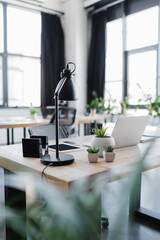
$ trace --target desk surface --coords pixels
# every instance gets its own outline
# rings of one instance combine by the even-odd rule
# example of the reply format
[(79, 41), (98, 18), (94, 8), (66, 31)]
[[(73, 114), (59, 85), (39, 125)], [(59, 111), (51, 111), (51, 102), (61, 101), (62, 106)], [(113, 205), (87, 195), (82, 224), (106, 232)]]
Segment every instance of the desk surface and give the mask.
[(45, 124), (49, 123), (49, 120), (47, 119), (39, 118), (37, 117), (32, 119), (28, 117), (29, 118), (25, 117), (14, 117), (12, 118), (7, 118), (5, 119), (1, 118), (0, 121), (0, 128), (15, 128), (28, 127), (36, 125)]
[[(133, 170), (133, 167), (145, 150), (150, 143), (142, 143), (135, 146), (128, 147), (124, 148), (116, 149), (116, 156), (114, 162), (110, 163), (105, 162), (103, 158), (99, 158), (97, 163), (92, 164), (88, 162), (87, 152), (86, 149), (74, 152), (70, 152), (75, 156), (75, 162), (71, 165), (59, 167), (48, 167), (45, 172), (46, 179), (57, 185), (62, 187), (69, 188), (72, 183), (78, 180), (83, 179), (87, 177), (93, 178), (96, 176), (100, 176), (106, 174), (108, 171), (119, 177), (123, 176)], [(16, 172), (22, 171), (27, 172), (34, 174), (41, 174), (41, 173), (45, 166), (40, 163), (40, 159), (36, 158), (24, 158), (22, 155), (22, 144), (14, 144), (16, 145), (4, 146), (0, 147), (0, 166), (11, 171)], [(145, 165), (146, 170), (160, 166), (160, 150), (159, 146), (160, 142), (160, 139), (157, 139), (148, 156), (147, 161)], [(91, 140), (92, 136), (84, 136), (86, 137), (81, 137), (70, 139), (80, 145)]]

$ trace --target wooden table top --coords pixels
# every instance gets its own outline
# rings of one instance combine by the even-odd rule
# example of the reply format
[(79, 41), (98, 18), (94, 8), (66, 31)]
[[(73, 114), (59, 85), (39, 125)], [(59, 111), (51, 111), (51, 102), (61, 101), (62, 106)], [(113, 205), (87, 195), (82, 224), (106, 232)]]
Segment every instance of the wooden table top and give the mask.
[(77, 116), (75, 120), (75, 124), (90, 123), (88, 122), (95, 121), (109, 119), (111, 118), (111, 115), (107, 114), (97, 114), (93, 115), (86, 116), (82, 115), (77, 115)]
[[(86, 178), (90, 178), (103, 175), (107, 173), (112, 173), (112, 178), (116, 177), (120, 177), (124, 175), (133, 170), (133, 166), (139, 159), (143, 154), (145, 150), (150, 143), (149, 142), (145, 143), (141, 143), (135, 146), (128, 147), (124, 148), (116, 149), (116, 156), (114, 162), (111, 163), (105, 162), (103, 158), (99, 158), (97, 163), (89, 163), (86, 148), (85, 146), (82, 150), (70, 152), (70, 154), (74, 155), (75, 159), (74, 163), (70, 165), (58, 167), (48, 167), (45, 171), (45, 178), (55, 184), (64, 188), (69, 188), (70, 185), (76, 181)], [(0, 166), (11, 171), (16, 172), (27, 172), (40, 175), (45, 166), (40, 163), (40, 158), (24, 158), (22, 154), (22, 144), (13, 144), (15, 145), (3, 146), (0, 147)], [(146, 170), (160, 166), (160, 149), (159, 147), (160, 143), (160, 139), (156, 139), (156, 141), (149, 152), (145, 166)], [(83, 143), (90, 142), (93, 136), (86, 136), (84, 137), (80, 137), (74, 138), (69, 140), (73, 141), (82, 147)]]
[[(32, 126), (36, 125), (45, 124), (49, 123), (50, 119), (44, 119), (40, 117), (36, 117), (32, 119), (33, 118), (19, 117), (11, 117), (9, 118), (0, 118), (0, 128), (23, 128)], [(110, 117), (110, 115), (106, 114), (97, 114), (92, 116), (93, 115), (86, 116), (82, 115), (78, 115), (75, 120), (75, 124), (78, 124), (89, 123), (92, 121), (102, 120), (109, 119)]]
[(49, 123), (49, 120), (47, 119), (39, 118), (39, 117), (32, 119), (28, 117), (29, 118), (21, 117), (16, 118), (12, 117), (14, 118), (0, 119), (0, 128), (19, 128), (28, 127), (36, 125), (45, 124)]

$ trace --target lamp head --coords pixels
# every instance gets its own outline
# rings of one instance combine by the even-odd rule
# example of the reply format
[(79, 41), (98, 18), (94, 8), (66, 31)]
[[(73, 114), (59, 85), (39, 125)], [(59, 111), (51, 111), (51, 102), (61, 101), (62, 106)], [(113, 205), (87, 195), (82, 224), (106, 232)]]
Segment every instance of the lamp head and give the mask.
[[(74, 63), (70, 62), (67, 64), (67, 65), (66, 69), (63, 70), (61, 74), (61, 78), (66, 78), (66, 80), (59, 94), (59, 100), (61, 100), (72, 101), (77, 100), (76, 92), (76, 88), (74, 82), (71, 77), (72, 77), (73, 73), (74, 73), (75, 69), (76, 68)], [(74, 65), (74, 69), (72, 71), (69, 67), (69, 64), (70, 64)]]

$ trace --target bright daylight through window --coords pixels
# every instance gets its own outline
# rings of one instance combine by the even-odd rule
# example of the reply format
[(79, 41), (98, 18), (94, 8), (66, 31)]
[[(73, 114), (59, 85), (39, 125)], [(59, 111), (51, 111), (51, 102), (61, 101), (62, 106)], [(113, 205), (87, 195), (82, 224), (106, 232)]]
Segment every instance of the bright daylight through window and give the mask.
[[(158, 43), (158, 6), (147, 9), (126, 16), (124, 21), (120, 18), (110, 21), (106, 25), (106, 30), (107, 34), (106, 45), (107, 46), (106, 53), (106, 63), (105, 86), (105, 99), (108, 101), (109, 97), (113, 99), (117, 98), (118, 103), (125, 95), (129, 95), (129, 104), (133, 105), (137, 104), (139, 99), (143, 99), (141, 98), (146, 94), (150, 94), (153, 98), (156, 94), (157, 78), (157, 65)], [(143, 100), (140, 104), (144, 104)], [(124, 63), (123, 60), (123, 55), (124, 57)]]
[[(137, 99), (141, 99), (143, 94), (149, 94), (152, 96), (155, 96), (156, 92), (157, 63), (157, 55), (158, 33), (158, 6), (138, 13), (127, 16), (126, 28), (127, 26), (127, 48), (128, 52), (127, 54), (128, 60), (127, 58), (128, 66), (127, 72), (128, 86), (128, 93), (130, 96), (130, 104), (137, 104)], [(140, 88), (136, 85), (139, 84)], [(142, 93), (141, 89), (143, 89), (143, 93)]]
[(106, 68), (105, 77), (106, 75), (105, 82), (105, 98), (108, 102), (109, 101), (111, 97), (113, 99), (117, 99), (119, 102), (122, 98), (122, 56), (123, 58), (122, 51), (122, 19), (118, 19), (107, 23), (107, 29), (106, 27), (107, 35), (107, 42), (106, 63)]
[(3, 17), (2, 4), (0, 4), (0, 105), (4, 104), (3, 103), (3, 90), (2, 75), (2, 55), (1, 55), (3, 51), (4, 48), (3, 43)]
[[(40, 106), (40, 59), (41, 37), (41, 17), (40, 13), (22, 9), (7, 5), (7, 7), (4, 6), (3, 10), (6, 11), (6, 23), (6, 28), (4, 32), (6, 35), (7, 41), (6, 50), (6, 54), (3, 54), (3, 49), (2, 52), (3, 61), (8, 65), (2, 69), (4, 75), (6, 79), (3, 79), (3, 82), (7, 81), (7, 84), (5, 84), (6, 89), (4, 89), (6, 95), (2, 99), (2, 105), (12, 107), (18, 106), (19, 107), (24, 107), (30, 106), (30, 102), (35, 106)], [(1, 50), (3, 46), (0, 46), (0, 50)], [(1, 58), (0, 60), (0, 67), (1, 65)]]

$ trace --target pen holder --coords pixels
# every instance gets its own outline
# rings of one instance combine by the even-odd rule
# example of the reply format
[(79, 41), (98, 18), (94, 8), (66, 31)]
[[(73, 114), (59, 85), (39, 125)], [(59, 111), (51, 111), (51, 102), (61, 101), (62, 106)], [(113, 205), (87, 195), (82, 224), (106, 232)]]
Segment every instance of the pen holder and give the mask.
[(42, 155), (44, 155), (48, 153), (48, 137), (46, 136), (35, 135), (31, 135), (30, 138), (33, 139), (41, 139), (42, 143)]
[(27, 157), (40, 158), (42, 155), (42, 140), (39, 138), (29, 139), (31, 138), (23, 138), (22, 140), (23, 156), (23, 157)]

